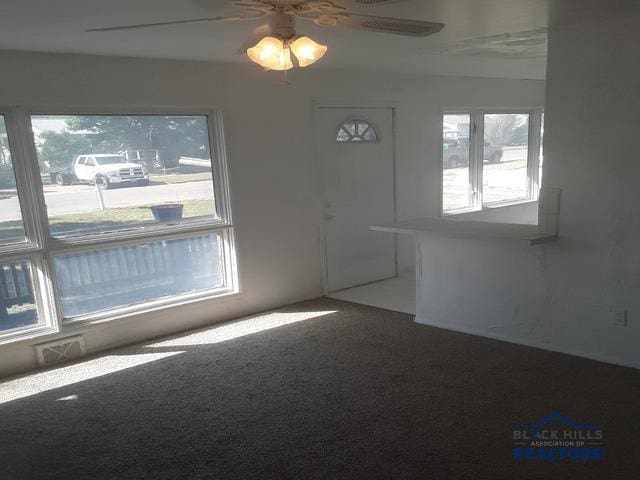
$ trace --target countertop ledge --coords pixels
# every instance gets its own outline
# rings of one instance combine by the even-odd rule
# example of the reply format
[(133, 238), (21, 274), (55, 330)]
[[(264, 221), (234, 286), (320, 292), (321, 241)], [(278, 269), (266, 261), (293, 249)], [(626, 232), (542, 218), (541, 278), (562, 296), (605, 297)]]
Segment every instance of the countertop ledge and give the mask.
[(509, 224), (471, 221), (446, 220), (434, 218), (423, 218), (388, 224), (372, 225), (369, 230), (376, 231), (403, 234), (411, 234), (416, 235), (431, 232), (458, 237), (489, 239), (501, 239), (527, 242), (531, 245), (539, 245), (553, 242), (557, 240), (557, 235), (541, 232), (536, 225)]

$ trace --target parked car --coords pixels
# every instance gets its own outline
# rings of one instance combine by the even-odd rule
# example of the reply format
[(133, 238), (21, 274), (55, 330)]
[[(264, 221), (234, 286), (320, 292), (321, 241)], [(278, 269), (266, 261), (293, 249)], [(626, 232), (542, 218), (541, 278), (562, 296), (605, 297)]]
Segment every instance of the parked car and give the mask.
[(127, 160), (124, 155), (114, 154), (95, 154), (93, 155), (80, 155), (75, 158), (70, 168), (53, 172), (50, 172), (52, 182), (62, 185), (68, 185), (76, 181), (96, 184), (103, 189), (107, 189), (117, 185), (133, 185), (144, 186), (149, 184), (149, 177), (148, 172), (144, 166)]
[[(461, 166), (467, 166), (469, 163), (469, 138), (463, 137), (457, 138), (447, 138), (443, 139), (443, 164), (445, 168), (455, 168)], [(484, 147), (484, 160), (493, 164), (500, 163), (503, 155), (502, 147), (493, 144), (485, 140)]]
[(58, 168), (51, 166), (48, 162), (44, 162), (44, 166), (46, 170), (50, 176), (51, 182), (60, 185), (69, 185), (75, 181), (75, 176), (73, 172), (73, 162), (66, 167), (60, 168), (59, 166)]
[(501, 162), (503, 156), (503, 152), (502, 147), (491, 143), (485, 140), (484, 145), (484, 160), (492, 164), (496, 164)]
[(445, 138), (443, 141), (443, 162), (444, 168), (455, 168), (459, 166), (468, 166), (469, 158), (468, 146), (464, 148), (461, 138)]

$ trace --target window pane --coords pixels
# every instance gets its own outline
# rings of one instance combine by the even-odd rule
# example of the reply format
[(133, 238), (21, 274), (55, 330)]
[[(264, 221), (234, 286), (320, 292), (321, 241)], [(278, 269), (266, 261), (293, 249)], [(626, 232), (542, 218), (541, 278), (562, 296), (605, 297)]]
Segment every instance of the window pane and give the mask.
[(379, 141), (379, 136), (374, 127), (369, 122), (362, 120), (350, 120), (343, 123), (339, 129), (336, 138), (336, 142), (372, 142), (374, 143)]
[(15, 178), (4, 117), (0, 115), (0, 245), (5, 244), (19, 243), (25, 241), (25, 235), (17, 192)]
[(451, 211), (471, 207), (472, 203), (470, 184), (470, 168), (469, 164), (470, 148), (470, 114), (463, 115), (444, 115), (443, 124), (443, 211)]
[(32, 116), (32, 124), (41, 172), (51, 231), (54, 236), (67, 236), (143, 227), (161, 223), (180, 223), (217, 217), (213, 192), (211, 157), (207, 120), (205, 116), (49, 116)]
[(131, 305), (172, 296), (216, 288), (223, 285), (224, 279), (222, 266), (221, 241), (218, 233), (187, 238), (153, 242), (129, 246), (67, 254), (54, 257), (54, 266), (58, 290), (65, 318)]
[(35, 325), (39, 323), (33, 290), (33, 286), (30, 262), (26, 261), (21, 261), (5, 263), (0, 263), (0, 332)]
[(527, 198), (527, 174), (528, 152), (529, 114), (486, 114), (484, 120), (483, 203), (489, 203)]
[(540, 145), (539, 168), (539, 179), (538, 181), (540, 189), (542, 186), (542, 180), (544, 157), (544, 135), (545, 119), (545, 115), (543, 111), (541, 118), (541, 122)]

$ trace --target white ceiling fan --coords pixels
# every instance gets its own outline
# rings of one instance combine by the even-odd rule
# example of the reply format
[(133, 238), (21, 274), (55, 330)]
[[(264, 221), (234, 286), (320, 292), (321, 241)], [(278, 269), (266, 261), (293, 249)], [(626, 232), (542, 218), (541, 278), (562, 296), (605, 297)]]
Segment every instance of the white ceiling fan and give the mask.
[(438, 32), (444, 28), (444, 24), (414, 20), (356, 14), (349, 11), (352, 6), (370, 6), (394, 3), (406, 0), (340, 0), (336, 3), (326, 0), (247, 0), (230, 2), (243, 11), (243, 15), (210, 17), (88, 29), (87, 32), (101, 32), (140, 29), (174, 25), (215, 22), (245, 21), (266, 18), (269, 22), (256, 30), (243, 49), (251, 60), (268, 70), (288, 70), (294, 67), (291, 57), (292, 51), (299, 67), (305, 67), (319, 60), (327, 52), (327, 47), (316, 43), (308, 37), (296, 34), (294, 19), (298, 18), (314, 22), (317, 25), (324, 27), (342, 28), (419, 37), (427, 36)]

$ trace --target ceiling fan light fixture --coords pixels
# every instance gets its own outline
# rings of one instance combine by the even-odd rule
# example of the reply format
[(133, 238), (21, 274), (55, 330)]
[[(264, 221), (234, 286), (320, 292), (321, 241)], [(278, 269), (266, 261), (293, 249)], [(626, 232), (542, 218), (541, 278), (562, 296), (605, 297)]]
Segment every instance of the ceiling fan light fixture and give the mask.
[(291, 60), (290, 49), (282, 39), (272, 36), (266, 36), (253, 47), (247, 50), (247, 54), (250, 60), (263, 67), (269, 70), (288, 70), (294, 67)]
[(293, 41), (290, 47), (297, 59), (300, 67), (305, 67), (314, 63), (323, 57), (327, 51), (327, 46), (318, 44), (310, 38), (305, 36), (302, 36)]

